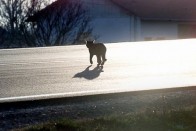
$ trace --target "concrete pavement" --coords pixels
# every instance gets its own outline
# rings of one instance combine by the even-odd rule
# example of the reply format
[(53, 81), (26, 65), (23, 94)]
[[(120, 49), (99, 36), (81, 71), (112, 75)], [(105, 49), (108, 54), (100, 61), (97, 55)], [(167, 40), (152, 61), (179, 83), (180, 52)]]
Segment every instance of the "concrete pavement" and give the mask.
[(124, 43), (106, 44), (107, 50), (108, 50), (106, 56), (108, 60), (105, 64), (103, 68), (97, 68), (96, 63), (96, 59), (94, 56), (94, 64), (91, 66), (89, 62), (89, 56), (88, 51), (85, 45), (67, 46), (36, 48), (14, 49), (0, 50), (0, 103), (14, 101), (36, 100), (41, 99), (77, 96), (111, 93), (146, 90), (181, 87), (194, 86), (196, 85), (196, 39), (188, 39), (186, 40), (156, 41), (152, 42), (138, 42)]

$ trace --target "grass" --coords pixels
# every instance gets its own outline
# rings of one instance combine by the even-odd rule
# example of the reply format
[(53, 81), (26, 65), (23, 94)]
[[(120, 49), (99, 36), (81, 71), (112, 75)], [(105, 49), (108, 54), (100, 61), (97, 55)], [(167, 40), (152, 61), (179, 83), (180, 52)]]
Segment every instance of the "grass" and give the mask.
[(159, 112), (147, 110), (143, 112), (137, 113), (133, 113), (121, 115), (116, 114), (108, 116), (92, 119), (82, 119), (78, 120), (72, 119), (68, 119), (64, 118), (56, 121), (52, 121), (38, 125), (25, 128), (19, 130), (30, 131), (164, 131), (168, 130), (175, 131), (191, 131), (196, 130), (196, 107), (189, 109), (170, 110), (166, 112)]

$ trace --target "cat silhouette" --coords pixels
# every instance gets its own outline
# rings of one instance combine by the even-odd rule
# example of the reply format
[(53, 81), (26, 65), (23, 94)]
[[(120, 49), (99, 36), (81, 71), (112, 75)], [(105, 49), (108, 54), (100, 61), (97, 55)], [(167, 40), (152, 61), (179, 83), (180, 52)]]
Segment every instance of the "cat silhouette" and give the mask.
[(104, 65), (105, 61), (107, 60), (106, 57), (106, 50), (107, 50), (105, 45), (102, 43), (94, 43), (94, 41), (86, 41), (86, 45), (89, 50), (90, 58), (90, 63), (93, 64), (93, 63), (92, 59), (95, 54), (97, 58), (97, 61), (98, 65)]

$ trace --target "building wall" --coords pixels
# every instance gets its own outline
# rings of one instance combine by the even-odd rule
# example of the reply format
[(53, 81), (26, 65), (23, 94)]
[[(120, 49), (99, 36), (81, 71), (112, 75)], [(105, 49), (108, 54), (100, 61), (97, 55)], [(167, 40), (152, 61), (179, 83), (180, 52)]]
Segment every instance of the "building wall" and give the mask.
[(97, 42), (101, 42), (108, 43), (118, 42), (131, 41), (131, 16), (130, 16), (127, 14), (117, 6), (108, 0), (82, 0), (83, 3), (89, 11), (89, 14), (92, 18), (91, 26), (93, 27), (93, 35), (94, 37), (90, 39), (96, 39)]
[(196, 23), (194, 22), (190, 23), (186, 22), (188, 23), (179, 23), (178, 28), (178, 37), (181, 39), (192, 38), (196, 38)]
[(87, 9), (92, 17), (97, 17), (95, 18), (99, 17), (103, 18), (104, 17), (123, 17), (128, 16), (125, 12), (116, 5), (109, 0), (81, 0), (81, 1), (83, 4)]
[(98, 39), (95, 41), (107, 43), (120, 42), (126, 42), (131, 41), (131, 31), (130, 18), (128, 17), (126, 18), (95, 18), (92, 23), (93, 29), (93, 35), (97, 36)]
[(92, 18), (92, 22), (91, 25), (93, 28), (93, 37), (89, 38), (91, 39), (96, 39), (97, 42), (102, 42), (106, 43), (119, 42), (140, 41), (151, 40), (160, 40), (177, 39), (178, 37), (178, 23), (176, 22), (164, 21), (142, 21), (139, 17), (135, 16), (131, 16), (129, 15), (117, 6), (108, 0), (82, 0), (85, 7), (89, 10), (89, 14)]
[(159, 21), (158, 21), (142, 21), (141, 24), (141, 40), (162, 40), (177, 39), (178, 37), (178, 23), (176, 22)]

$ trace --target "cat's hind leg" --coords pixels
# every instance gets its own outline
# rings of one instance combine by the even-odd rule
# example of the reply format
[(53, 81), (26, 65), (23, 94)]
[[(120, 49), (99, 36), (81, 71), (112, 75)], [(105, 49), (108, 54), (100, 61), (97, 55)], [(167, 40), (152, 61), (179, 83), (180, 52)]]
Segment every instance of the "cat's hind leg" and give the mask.
[(101, 63), (101, 55), (97, 55), (97, 62), (99, 66)]
[(105, 57), (105, 52), (103, 56), (102, 54), (102, 61), (101, 65), (104, 65), (105, 61), (107, 61), (107, 59)]

